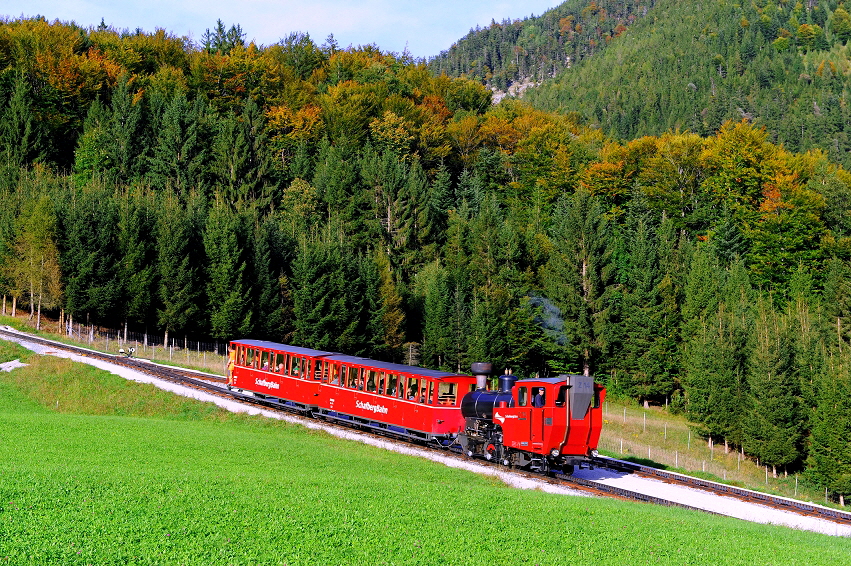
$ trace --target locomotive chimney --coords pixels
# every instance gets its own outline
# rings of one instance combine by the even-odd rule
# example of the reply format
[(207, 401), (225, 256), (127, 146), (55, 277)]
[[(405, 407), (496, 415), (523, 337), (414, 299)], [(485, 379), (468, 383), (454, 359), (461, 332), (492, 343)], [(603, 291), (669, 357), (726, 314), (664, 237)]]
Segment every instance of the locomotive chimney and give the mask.
[(478, 390), (482, 390), (486, 389), (488, 376), (492, 373), (492, 363), (477, 362), (471, 364), (471, 369), (473, 374), (476, 378), (476, 387)]

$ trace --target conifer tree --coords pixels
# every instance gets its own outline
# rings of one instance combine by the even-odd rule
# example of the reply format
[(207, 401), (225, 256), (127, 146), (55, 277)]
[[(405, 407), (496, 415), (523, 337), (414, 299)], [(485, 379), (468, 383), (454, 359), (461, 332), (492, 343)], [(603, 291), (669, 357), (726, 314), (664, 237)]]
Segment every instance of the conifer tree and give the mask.
[(214, 202), (207, 217), (203, 237), (206, 260), (206, 291), (209, 314), (209, 328), (214, 337), (225, 340), (246, 335), (251, 331), (253, 312), (248, 291), (247, 272), (247, 256), (244, 231), (240, 217), (219, 197)]
[(122, 284), (122, 308), (125, 322), (144, 324), (154, 321), (152, 313), (156, 291), (156, 265), (155, 230), (156, 214), (155, 197), (152, 191), (140, 186), (134, 186), (117, 195), (118, 201), (118, 223), (119, 271)]
[(199, 309), (197, 301), (200, 294), (197, 267), (191, 256), (199, 250), (193, 248), (193, 233), (197, 228), (197, 210), (192, 210), (189, 204), (184, 206), (174, 193), (167, 192), (160, 198), (156, 220), (157, 266), (159, 285), (158, 291), (159, 305), (157, 312), (157, 324), (165, 333), (165, 341), (167, 345), (170, 334), (188, 329), (198, 315)]
[(851, 420), (847, 418), (851, 407), (851, 375), (849, 371), (851, 360), (847, 351), (843, 354), (834, 356), (827, 361), (825, 375), (819, 380), (818, 395), (818, 404), (812, 418), (811, 435), (809, 441), (809, 453), (807, 459), (807, 475), (818, 484), (839, 495), (843, 506), (845, 496), (851, 495), (851, 444), (847, 441), (851, 435)]
[(744, 436), (743, 449), (771, 467), (776, 478), (777, 467), (794, 465), (802, 460), (802, 421), (799, 409), (800, 392), (794, 371), (788, 324), (782, 314), (774, 312), (772, 306), (764, 299), (760, 299), (757, 304), (751, 351), (747, 365), (749, 398), (747, 417), (743, 421)]
[(15, 76), (14, 89), (7, 105), (0, 112), (0, 165), (13, 171), (40, 159), (44, 156), (42, 130), (32, 111), (31, 105), (33, 98), (26, 74), (19, 73)]
[(579, 189), (574, 195), (563, 200), (558, 206), (553, 218), (552, 238), (554, 249), (543, 275), (546, 296), (560, 308), (564, 315), (567, 339), (566, 352), (576, 363), (578, 371), (588, 375), (595, 371), (601, 362), (600, 355), (605, 350), (604, 331), (607, 314), (607, 297), (613, 282), (610, 230), (603, 206), (599, 199)]

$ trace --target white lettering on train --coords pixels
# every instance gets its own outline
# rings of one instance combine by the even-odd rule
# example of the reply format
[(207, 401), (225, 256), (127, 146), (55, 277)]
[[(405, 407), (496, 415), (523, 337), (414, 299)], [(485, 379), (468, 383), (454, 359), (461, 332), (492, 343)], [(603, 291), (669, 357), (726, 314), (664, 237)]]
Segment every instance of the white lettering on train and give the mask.
[(280, 389), (280, 384), (262, 379), (256, 378), (255, 383), (256, 385), (265, 387), (271, 389)]
[(361, 409), (375, 413), (388, 414), (388, 408), (384, 406), (378, 405), (374, 405), (370, 403), (365, 403), (360, 401), (356, 401), (356, 407)]

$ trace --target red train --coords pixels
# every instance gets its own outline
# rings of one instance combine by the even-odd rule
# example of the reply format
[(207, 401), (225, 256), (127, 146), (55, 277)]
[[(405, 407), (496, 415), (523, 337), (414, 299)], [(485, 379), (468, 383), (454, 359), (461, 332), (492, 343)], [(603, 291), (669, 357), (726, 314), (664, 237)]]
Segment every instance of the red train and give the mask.
[(570, 473), (575, 465), (589, 463), (596, 452), (602, 421), (601, 405), (606, 390), (587, 376), (565, 375), (551, 378), (519, 380), (509, 375), (498, 377), (498, 388), (490, 376), (491, 364), (473, 364), (474, 376), (462, 375), (252, 339), (231, 341), (228, 371), (228, 389), (269, 400), (295, 411), (417, 441), (433, 442), (444, 447), (458, 446), (469, 455), (546, 472), (557, 469)]

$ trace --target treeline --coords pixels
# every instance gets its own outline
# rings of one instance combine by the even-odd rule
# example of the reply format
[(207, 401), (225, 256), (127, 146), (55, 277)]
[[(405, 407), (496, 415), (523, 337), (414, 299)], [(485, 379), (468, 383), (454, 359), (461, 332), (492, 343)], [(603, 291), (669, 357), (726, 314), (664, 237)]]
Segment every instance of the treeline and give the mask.
[(851, 175), (820, 151), (795, 153), (771, 143), (767, 132), (746, 122), (729, 122), (711, 137), (675, 132), (619, 144), (565, 116), (545, 113), (512, 100), (491, 108), (489, 91), (472, 81), (433, 77), (425, 66), (367, 47), (340, 51), (331, 40), (321, 47), (298, 33), (267, 49), (242, 45), (239, 28), (213, 30), (202, 47), (163, 34), (121, 33), (27, 19), (0, 25), (0, 56), (5, 63), (0, 98), (0, 240), (2, 292), (23, 308), (47, 309), (70, 320), (222, 339), (247, 336), (457, 371), (483, 359), (527, 377), (569, 371), (597, 374), (612, 393), (685, 411), (704, 435), (744, 450), (767, 465), (808, 472), (833, 491), (848, 494), (847, 420), (834, 417), (847, 409), (851, 237)]
[(645, 15), (654, 4), (655, 0), (629, 2), (601, 0), (569, 0), (539, 16), (498, 23), (494, 21), (486, 28), (476, 28), (445, 51), (429, 60), (429, 67), (437, 74), (443, 73), (455, 77), (465, 76), (481, 82), (505, 92), (514, 82), (528, 80), (539, 82), (555, 76), (564, 69), (569, 69), (585, 58), (600, 52), (615, 38), (624, 33), (635, 20)]
[(746, 119), (767, 129), (772, 141), (792, 151), (826, 150), (831, 160), (851, 167), (851, 119), (849, 99), (851, 18), (847, 6), (838, 0), (823, 0), (807, 2), (678, 2), (657, 1), (646, 17), (640, 19), (598, 55), (565, 72), (549, 84), (528, 92), (528, 102), (542, 109), (579, 113), (587, 123), (598, 126), (609, 135), (627, 140), (677, 129), (711, 136), (725, 121)]

